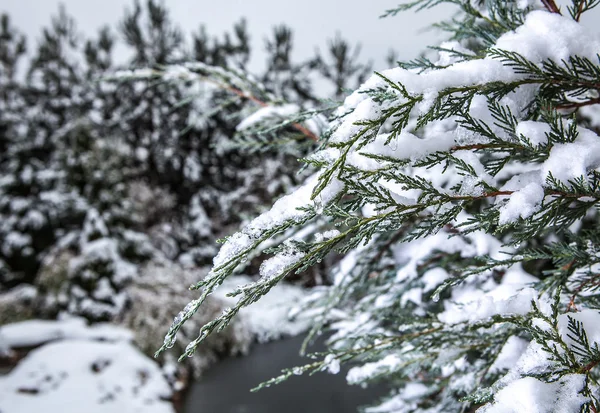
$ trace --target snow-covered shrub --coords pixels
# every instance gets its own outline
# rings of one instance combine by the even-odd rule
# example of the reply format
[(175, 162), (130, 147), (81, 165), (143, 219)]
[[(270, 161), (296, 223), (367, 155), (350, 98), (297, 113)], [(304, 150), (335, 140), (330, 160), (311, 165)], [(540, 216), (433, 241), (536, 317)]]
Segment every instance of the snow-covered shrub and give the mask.
[(172, 212), (176, 205), (176, 200), (173, 194), (159, 187), (153, 187), (142, 181), (132, 181), (127, 188), (127, 197), (131, 203), (130, 213), (135, 216), (134, 220), (143, 228), (149, 228), (157, 224), (168, 220), (169, 216)]
[[(313, 363), (286, 371), (267, 386), (303, 372), (339, 372), (341, 363), (352, 363), (347, 382), (362, 385), (384, 380), (394, 388), (388, 396), (366, 412), (596, 412), (600, 407), (600, 333), (600, 304), (598, 300), (600, 241), (597, 207), (600, 197), (600, 136), (577, 116), (580, 109), (600, 105), (600, 38), (579, 23), (581, 15), (599, 3), (575, 0), (561, 11), (553, 1), (450, 1), (460, 6), (461, 15), (440, 25), (453, 37), (436, 49), (436, 54), (375, 74), (347, 98), (330, 118), (327, 130), (320, 137), (323, 146), (306, 160), (317, 171), (297, 188), (225, 241), (207, 276), (193, 287), (201, 291), (172, 322), (161, 351), (170, 347), (178, 331), (201, 309), (204, 301), (265, 242), (273, 256), (262, 263), (259, 280), (228, 290), (237, 302), (202, 328), (181, 357), (190, 356), (207, 337), (226, 326), (240, 310), (260, 299), (289, 274), (317, 264), (334, 251), (345, 256), (331, 276), (332, 285), (311, 296), (305, 311), (314, 316), (314, 332), (331, 331), (328, 355)], [(299, 125), (315, 113), (282, 114), (276, 124)], [(388, 11), (387, 16), (413, 7), (426, 8), (441, 2), (418, 0)], [(278, 130), (271, 119), (265, 119), (262, 130)]]
[(136, 266), (122, 258), (119, 252), (117, 240), (110, 238), (101, 238), (89, 242), (83, 245), (79, 256), (71, 261), (69, 273), (69, 296), (68, 311), (73, 314), (81, 315), (91, 320), (96, 321), (100, 320), (104, 321), (111, 320), (123, 310), (128, 300), (124, 288), (138, 275)]
[(36, 302), (36, 306), (37, 316), (43, 318), (54, 318), (62, 310), (67, 307), (68, 301), (69, 277), (69, 267), (71, 260), (75, 259), (75, 254), (67, 248), (57, 248), (49, 252), (42, 261), (39, 272), (34, 284), (39, 293)]
[(33, 286), (21, 285), (0, 294), (0, 325), (7, 324), (29, 319), (34, 317), (35, 313), (34, 311), (37, 292)]
[[(166, 6), (151, 0), (126, 12), (116, 34), (106, 28), (85, 42), (74, 21), (62, 6), (43, 32), (28, 61), (25, 52), (25, 39), (11, 24), (7, 15), (2, 15), (0, 57), (0, 288), (10, 288), (20, 283), (35, 283), (45, 257), (55, 254), (55, 246), (71, 236), (68, 244), (60, 247), (80, 257), (83, 248), (72, 241), (82, 233), (88, 212), (95, 209), (107, 228), (103, 237), (115, 240), (121, 258), (136, 265), (154, 258), (167, 258), (188, 267), (207, 265), (216, 252), (214, 241), (261, 212), (277, 197), (299, 183), (303, 176), (296, 173), (298, 160), (315, 147), (314, 139), (326, 122), (313, 120), (303, 127), (286, 125), (289, 133), (283, 140), (255, 128), (253, 122), (246, 122), (244, 133), (235, 133), (242, 119), (258, 109), (255, 119), (271, 106), (281, 107), (270, 114), (277, 118), (282, 106), (293, 109), (311, 107), (325, 94), (313, 92), (313, 80), (318, 75), (335, 84), (336, 89), (346, 87), (365, 74), (366, 67), (354, 61), (357, 55), (344, 41), (336, 38), (327, 55), (295, 63), (292, 58), (293, 33), (282, 25), (274, 30), (267, 43), (267, 69), (242, 86), (244, 91), (226, 87), (226, 82), (211, 82), (201, 76), (186, 79), (187, 71), (173, 71), (160, 76), (160, 71), (168, 65), (192, 59), (199, 68), (207, 64), (220, 70), (224, 78), (245, 68), (250, 56), (248, 29), (243, 21), (235, 25), (233, 32), (220, 37), (209, 36), (205, 30), (193, 34), (191, 47), (170, 17)], [(119, 40), (126, 45), (133, 60), (118, 66), (113, 62), (113, 49)], [(70, 279), (77, 283), (83, 280), (81, 273), (91, 274), (79, 261)], [(295, 105), (282, 105), (282, 98), (299, 98)], [(24, 80), (16, 76), (18, 64), (27, 74)], [(89, 296), (77, 288), (78, 297)], [(264, 79), (268, 87), (258, 85)]]

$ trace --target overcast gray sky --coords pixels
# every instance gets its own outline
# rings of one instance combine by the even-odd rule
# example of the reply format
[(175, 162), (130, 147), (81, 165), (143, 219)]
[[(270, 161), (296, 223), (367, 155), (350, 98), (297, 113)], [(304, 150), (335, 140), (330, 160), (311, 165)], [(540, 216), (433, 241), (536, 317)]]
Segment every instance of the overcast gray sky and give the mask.
[[(200, 24), (205, 24), (212, 35), (229, 30), (242, 16), (247, 18), (255, 49), (262, 48), (264, 38), (275, 24), (286, 23), (294, 29), (296, 58), (309, 57), (317, 46), (324, 48), (327, 40), (339, 32), (349, 41), (362, 44), (362, 57), (374, 60), (377, 68), (381, 69), (389, 49), (394, 48), (402, 59), (414, 58), (426, 45), (434, 43), (437, 36), (433, 33), (424, 33), (420, 31), (450, 12), (448, 8), (418, 13), (405, 13), (393, 18), (378, 19), (385, 9), (396, 6), (400, 0), (308, 0), (296, 1), (274, 0), (166, 0), (173, 18), (187, 33), (197, 30)], [(49, 22), (50, 16), (58, 10), (59, 3), (64, 3), (70, 15), (74, 16), (80, 31), (89, 36), (106, 23), (113, 25), (121, 19), (124, 7), (131, 7), (134, 0), (0, 0), (0, 12), (8, 12), (13, 19), (14, 24), (27, 34), (31, 46), (39, 36), (41, 28)]]
[[(233, 23), (243, 17), (247, 17), (255, 51), (262, 48), (266, 36), (275, 24), (286, 23), (294, 29), (295, 41), (295, 57), (299, 59), (311, 56), (316, 46), (324, 48), (327, 40), (339, 32), (350, 42), (363, 44), (361, 57), (375, 61), (375, 69), (382, 69), (390, 47), (398, 51), (400, 60), (414, 58), (428, 45), (435, 44), (440, 34), (421, 31), (432, 23), (450, 15), (454, 9), (445, 6), (419, 13), (407, 12), (392, 18), (378, 19), (382, 12), (406, 0), (303, 0), (299, 1), (279, 0), (165, 0), (173, 18), (185, 32), (196, 31), (201, 24), (206, 25), (210, 34), (218, 34), (231, 29)], [(124, 8), (132, 6), (134, 0), (0, 0), (0, 12), (9, 12), (16, 26), (28, 35), (31, 47), (44, 25), (48, 23), (51, 15), (57, 11), (60, 3), (65, 4), (68, 12), (75, 17), (79, 30), (85, 35), (93, 35), (103, 24), (116, 24), (122, 17)], [(588, 14), (584, 23), (599, 31), (597, 23), (600, 13), (599, 8)], [(262, 67), (260, 53), (255, 53), (251, 67)], [(563, 5), (570, 2), (566, 0), (559, 0)]]

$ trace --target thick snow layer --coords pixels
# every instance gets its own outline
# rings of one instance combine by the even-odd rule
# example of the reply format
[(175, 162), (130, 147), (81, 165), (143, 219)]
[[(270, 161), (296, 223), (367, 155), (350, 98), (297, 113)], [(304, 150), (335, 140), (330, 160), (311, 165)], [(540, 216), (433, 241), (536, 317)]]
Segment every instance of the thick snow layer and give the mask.
[(593, 61), (597, 60), (597, 52), (600, 48), (600, 39), (588, 28), (568, 17), (564, 17), (558, 14), (541, 11), (533, 11), (527, 15), (525, 23), (515, 31), (504, 34), (495, 44), (498, 49), (511, 50), (519, 53), (530, 60), (538, 62), (548, 58), (556, 62), (568, 61), (569, 57), (575, 55), (588, 58)]
[(0, 378), (0, 412), (5, 413), (33, 413), (37, 412), (62, 413), (170, 413), (175, 411), (169, 401), (171, 391), (157, 364), (126, 342), (113, 343), (82, 340), (65, 340), (46, 345), (33, 351), (8, 375)]
[[(534, 11), (528, 14), (524, 24), (515, 31), (504, 34), (496, 43), (495, 48), (519, 53), (538, 66), (549, 59), (559, 64), (573, 55), (590, 58), (594, 62), (600, 42), (597, 36), (581, 25), (569, 18), (543, 11)], [(418, 116), (429, 110), (439, 93), (447, 88), (479, 85), (491, 82), (508, 82), (518, 80), (524, 76), (495, 57), (489, 56), (482, 59), (475, 59), (454, 63), (443, 69), (426, 71), (422, 73), (398, 68), (384, 70), (381, 74), (393, 82), (401, 83), (411, 96), (423, 98), (413, 111), (413, 116)], [(586, 175), (587, 171), (600, 165), (600, 139), (591, 131), (580, 127), (580, 136), (572, 143), (554, 145), (549, 158), (538, 172), (537, 186), (515, 188), (514, 200), (509, 201), (502, 210), (500, 220), (502, 224), (529, 217), (538, 210), (544, 197), (543, 186), (550, 173), (564, 183)], [(480, 143), (480, 138), (455, 125), (448, 129), (447, 123), (451, 118), (432, 122), (426, 126), (424, 135), (421, 139), (404, 130), (387, 145), (388, 134), (380, 134), (359, 150), (351, 149), (347, 157), (348, 164), (363, 170), (372, 170), (381, 166), (379, 162), (363, 155), (378, 155), (400, 159), (417, 159), (439, 150), (446, 150), (454, 144)], [(390, 88), (380, 76), (375, 75), (346, 99), (338, 114), (351, 113), (341, 119), (330, 141), (335, 143), (348, 142), (365, 128), (359, 122), (376, 119), (388, 103), (376, 101), (365, 92), (381, 87), (387, 87), (390, 93), (397, 93), (396, 104), (406, 101), (406, 97)], [(537, 86), (529, 85), (517, 89), (512, 93), (502, 98), (500, 103), (509, 107), (514, 114), (521, 114), (535, 95)], [(534, 146), (547, 142), (548, 125), (540, 122), (523, 121), (518, 123), (516, 133), (529, 139)], [(471, 102), (470, 113), (473, 117), (483, 120), (500, 136), (507, 135), (495, 123), (484, 96), (475, 96)], [(462, 194), (479, 194), (473, 182), (465, 182)]]
[(525, 351), (529, 343), (529, 342), (516, 336), (510, 336), (508, 339), (494, 362), (488, 370), (492, 373), (512, 368)]
[(424, 139), (416, 136), (408, 132), (404, 131), (389, 144), (385, 144), (389, 138), (389, 134), (380, 134), (374, 140), (363, 147), (358, 153), (354, 152), (347, 162), (364, 170), (375, 169), (379, 163), (369, 158), (363, 155), (376, 155), (388, 157), (396, 159), (403, 159), (418, 160), (431, 153), (439, 151), (446, 151), (456, 143), (452, 134), (444, 134), (429, 136)]
[(553, 383), (545, 383), (533, 377), (526, 377), (515, 381), (505, 387), (496, 394), (494, 403), (485, 406), (477, 410), (478, 413), (579, 413), (581, 405), (588, 399), (579, 393), (584, 387), (585, 375), (570, 374)]
[(545, 195), (543, 187), (536, 183), (531, 183), (523, 188), (518, 190), (511, 194), (509, 200), (504, 206), (500, 208), (500, 214), (498, 220), (498, 224), (502, 225), (516, 221), (519, 218), (528, 218), (538, 211), (540, 207)]
[(39, 320), (30, 320), (12, 324), (5, 325), (0, 327), (0, 336), (5, 345), (11, 348), (34, 347), (52, 341), (67, 339), (95, 340), (114, 341), (131, 341), (134, 335), (128, 330), (114, 325), (106, 324), (97, 324), (88, 328), (86, 321), (80, 318), (71, 318), (59, 321)]
[(543, 164), (542, 174), (545, 179), (551, 174), (555, 178), (565, 184), (578, 178), (582, 177), (587, 180), (587, 171), (596, 168), (600, 166), (600, 137), (593, 131), (580, 127), (577, 139), (573, 143), (559, 144), (554, 145), (547, 160)]
[(358, 384), (368, 379), (384, 373), (397, 371), (402, 365), (403, 361), (398, 355), (391, 354), (378, 361), (364, 364), (364, 365), (351, 368), (348, 372), (347, 377), (348, 384)]
[(537, 146), (548, 143), (548, 136), (551, 131), (550, 125), (546, 123), (542, 122), (530, 121), (522, 121), (517, 124), (515, 132), (517, 136), (521, 136), (521, 135), (529, 140), (533, 146)]
[(291, 252), (283, 251), (263, 262), (260, 267), (261, 280), (264, 281), (271, 280), (291, 267), (300, 261), (305, 255), (303, 252), (295, 251)]

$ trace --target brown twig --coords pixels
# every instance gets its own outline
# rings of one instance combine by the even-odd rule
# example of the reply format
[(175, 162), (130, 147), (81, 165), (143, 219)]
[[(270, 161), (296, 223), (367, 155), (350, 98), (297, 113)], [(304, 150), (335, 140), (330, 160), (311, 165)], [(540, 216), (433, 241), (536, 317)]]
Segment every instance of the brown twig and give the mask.
[(466, 195), (462, 195), (452, 196), (452, 199), (457, 201), (462, 200), (477, 200), (487, 198), (500, 196), (505, 195), (511, 195), (516, 191), (495, 191), (491, 192), (488, 192), (481, 195), (476, 196)]
[[(576, 309), (575, 301), (577, 297), (581, 292), (583, 288), (589, 285), (600, 285), (600, 274), (593, 274), (592, 278), (588, 279), (581, 283), (573, 290), (573, 294), (571, 295), (569, 303), (567, 307), (567, 312)], [(566, 265), (560, 269), (567, 272), (571, 267), (565, 269)], [(571, 263), (567, 264), (571, 266), (575, 263), (575, 259)]]
[(552, 13), (562, 14), (561, 13), (559, 8), (556, 4), (554, 0), (541, 0), (546, 9)]
[(589, 100), (578, 102), (571, 102), (566, 104), (558, 105), (555, 106), (555, 109), (574, 109), (586, 106), (600, 103), (600, 98), (595, 98)]
[(575, 15), (575, 19), (578, 23), (579, 22), (581, 17), (583, 13), (583, 11), (584, 1), (580, 1), (579, 5), (578, 6), (577, 14)]
[[(262, 101), (254, 96), (231, 86), (222, 84), (214, 81), (212, 83), (216, 84), (220, 87), (226, 90), (231, 92), (240, 97), (251, 101), (257, 104), (262, 107), (267, 107), (269, 106), (266, 102)], [(304, 126), (298, 123), (293, 123), (292, 127), (314, 141), (317, 142), (319, 139), (314, 133)]]

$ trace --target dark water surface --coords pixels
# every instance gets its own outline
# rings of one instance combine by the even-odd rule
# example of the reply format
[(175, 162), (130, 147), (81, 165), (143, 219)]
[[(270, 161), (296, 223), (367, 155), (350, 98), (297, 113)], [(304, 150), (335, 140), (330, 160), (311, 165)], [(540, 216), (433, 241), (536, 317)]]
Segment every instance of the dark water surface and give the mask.
[(300, 357), (298, 353), (304, 337), (296, 337), (261, 345), (255, 345), (249, 355), (245, 357), (227, 359), (214, 366), (197, 382), (191, 385), (184, 404), (183, 413), (352, 413), (357, 411), (357, 407), (373, 402), (386, 393), (384, 389), (363, 389), (358, 386), (347, 386), (345, 379), (346, 369), (336, 375), (320, 372), (312, 376), (305, 375), (292, 377), (283, 383), (251, 394), (249, 390), (262, 382), (279, 375), (282, 369), (309, 363), (310, 359)]

